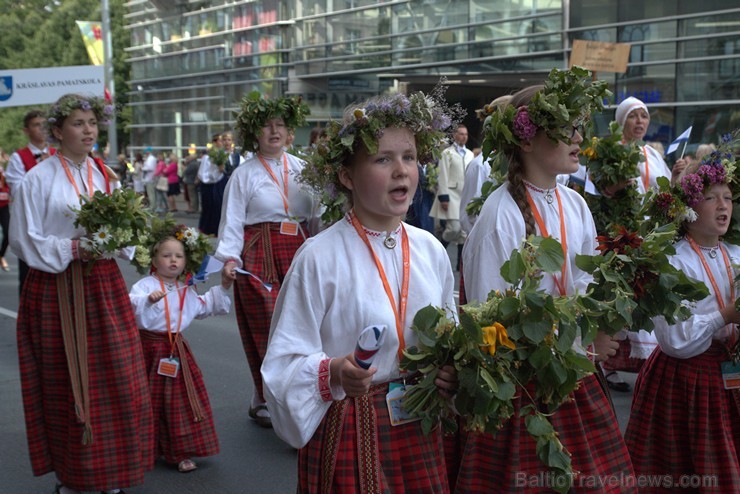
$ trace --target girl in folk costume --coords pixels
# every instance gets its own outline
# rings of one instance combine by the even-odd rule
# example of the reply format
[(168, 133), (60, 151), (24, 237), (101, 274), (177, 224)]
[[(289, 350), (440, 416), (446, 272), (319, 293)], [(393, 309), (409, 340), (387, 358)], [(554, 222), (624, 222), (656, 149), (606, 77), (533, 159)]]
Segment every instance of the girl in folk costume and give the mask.
[[(346, 111), (344, 121), (329, 124), (326, 138), (313, 150), (302, 179), (320, 192), (330, 211), (339, 203), (338, 190), (348, 197), (352, 208), (333, 225), (309, 241), (298, 251), (278, 297), (262, 373), (276, 434), (299, 450), (299, 492), (449, 492), (444, 464), (440, 429), (425, 437), (419, 422), (404, 422), (387, 403), (391, 392), (403, 394), (404, 377), (399, 370), (399, 358), (404, 348), (418, 341), (410, 328), (414, 313), (430, 304), (454, 309), (452, 270), (444, 248), (430, 233), (402, 222), (418, 182), (417, 161), (428, 162), (452, 121), (441, 99), (417, 93), (409, 97), (399, 95), (379, 97)], [(371, 367), (359, 365), (354, 354), (363, 327), (387, 328)], [(443, 368), (436, 385), (451, 390), (456, 384), (454, 374)]]
[[(242, 139), (242, 150), (255, 150), (255, 155), (235, 170), (227, 184), (219, 229), (219, 243), (214, 256), (225, 263), (224, 271), (229, 278), (236, 279), (235, 293), (236, 313), (240, 332), (255, 388), (248, 415), (262, 427), (271, 427), (270, 414), (265, 403), (260, 369), (266, 350), (271, 318), (278, 292), (295, 253), (309, 235), (308, 223), (314, 223), (318, 208), (312, 197), (296, 183), (296, 177), (302, 170), (305, 162), (284, 151), (289, 130), (304, 124), (309, 107), (297, 98), (263, 99), (257, 91), (245, 96), (236, 124)], [(237, 276), (236, 268), (241, 268), (252, 274)]]
[(723, 382), (723, 367), (731, 365), (729, 348), (737, 341), (740, 313), (736, 310), (735, 267), (740, 260), (740, 247), (720, 241), (730, 225), (733, 210), (731, 182), (735, 166), (732, 154), (719, 151), (707, 158), (698, 166), (692, 165), (670, 193), (663, 194), (662, 205), (685, 204), (697, 214), (687, 213), (696, 220), (684, 223), (685, 236), (676, 245), (676, 252), (670, 262), (691, 277), (704, 282), (711, 294), (697, 303), (691, 318), (669, 327), (664, 318), (656, 318), (654, 331), (660, 346), (649, 358), (640, 371), (636, 384), (631, 413), (625, 437), (637, 474), (669, 475), (677, 483), (682, 476), (701, 475), (702, 483), (697, 492), (736, 492), (740, 482), (740, 390), (737, 383)]
[(112, 181), (112, 172), (88, 156), (98, 136), (98, 128), (114, 110), (112, 106), (97, 98), (69, 94), (61, 97), (48, 113), (49, 134), (60, 143), (58, 152), (30, 170), (14, 195), (14, 212), (11, 221), (11, 247), (31, 268), (21, 295), (17, 328), (20, 368), (26, 425), (33, 472), (36, 476), (54, 471), (60, 482), (56, 492), (100, 491), (140, 484), (153, 463), (153, 428), (150, 401), (138, 335), (125, 284), (114, 259), (98, 259), (90, 266), (82, 268), (92, 254), (79, 246), (85, 230), (74, 226), (76, 214), (70, 208), (80, 208), (81, 195), (92, 196), (95, 191), (109, 192), (121, 184)]
[[(657, 189), (657, 178), (662, 177), (668, 177), (673, 184), (688, 164), (687, 160), (682, 158), (676, 161), (672, 170), (668, 168), (661, 153), (651, 146), (643, 142), (650, 123), (650, 115), (644, 102), (634, 97), (628, 97), (619, 104), (615, 113), (615, 119), (622, 128), (623, 138), (627, 143), (639, 142), (642, 155), (642, 159), (638, 165), (640, 176), (635, 179), (638, 191), (641, 196), (651, 189)], [(626, 392), (630, 391), (630, 385), (621, 378), (617, 371), (638, 372), (645, 360), (657, 348), (657, 341), (654, 335), (644, 330), (626, 332), (626, 338), (622, 340), (617, 355), (602, 364), (609, 387), (615, 391)], [(617, 185), (603, 192), (608, 196), (625, 185)]]
[(193, 320), (228, 313), (232, 302), (226, 292), (234, 281), (222, 275), (222, 283), (200, 296), (188, 282), (191, 274), (197, 272), (210, 247), (209, 241), (194, 228), (187, 228), (168, 219), (153, 228), (151, 251), (142, 247), (135, 258), (140, 271), (150, 268), (151, 274), (134, 284), (129, 294), (139, 330), (147, 371), (155, 421), (156, 450), (168, 463), (177, 465), (179, 472), (188, 472), (197, 468), (192, 456), (211, 456), (220, 452), (208, 396), (201, 372), (182, 333)]
[[(591, 112), (600, 110), (606, 83), (592, 82), (588, 71), (575, 68), (565, 72), (552, 71), (545, 85), (528, 87), (515, 94), (506, 109), (491, 114), (485, 125), (486, 139), (508, 156), (508, 179), (488, 197), (466, 243), (463, 254), (463, 266), (468, 300), (485, 301), (490, 291), (511, 288), (501, 276), (500, 269), (524, 238), (531, 235), (552, 236), (563, 244), (565, 260), (561, 274), (543, 277), (540, 288), (556, 296), (584, 292), (592, 277), (575, 267), (575, 255), (595, 253), (596, 233), (592, 217), (583, 198), (575, 191), (556, 182), (557, 174), (574, 173), (578, 168), (583, 125)], [(559, 438), (572, 457), (572, 469), (583, 475), (632, 475), (633, 469), (612, 409), (595, 375), (582, 379), (570, 402), (560, 406), (550, 418)], [(536, 454), (536, 443), (527, 433), (524, 417), (516, 413), (496, 435), (469, 433), (463, 448), (456, 493), (490, 492), (492, 487), (501, 492), (549, 492), (546, 485), (519, 482), (519, 478), (531, 479), (548, 473)], [(600, 334), (592, 350), (600, 359), (613, 353), (617, 344), (604, 334)], [(623, 487), (610, 489), (605, 487), (597, 492), (629, 492)], [(574, 349), (584, 355), (587, 351), (576, 338)], [(588, 492), (574, 479), (573, 492)]]

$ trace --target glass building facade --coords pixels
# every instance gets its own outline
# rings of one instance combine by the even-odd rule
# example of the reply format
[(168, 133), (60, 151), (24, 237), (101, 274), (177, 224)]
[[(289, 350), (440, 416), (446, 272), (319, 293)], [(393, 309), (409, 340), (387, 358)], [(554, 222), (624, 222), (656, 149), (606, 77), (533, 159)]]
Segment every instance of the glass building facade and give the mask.
[[(255, 89), (271, 96), (287, 94), (301, 95), (311, 108), (311, 120), (317, 123), (340, 117), (346, 105), (393, 88), (401, 91), (430, 90), (443, 75), (449, 81), (448, 100), (461, 103), (467, 110), (472, 145), (476, 145), (480, 128), (473, 111), (494, 98), (542, 80), (552, 67), (567, 68), (573, 39), (631, 43), (631, 53), (626, 74), (598, 73), (598, 77), (607, 80), (618, 102), (631, 95), (644, 99), (653, 116), (647, 138), (667, 143), (691, 124), (703, 141), (716, 141), (718, 134), (740, 125), (740, 6), (731, 0), (640, 2), (621, 0), (359, 0), (250, 1), (134, 0), (127, 3), (126, 25), (131, 34), (130, 56), (133, 118), (131, 141), (134, 150), (151, 146), (157, 149), (186, 148), (190, 143), (205, 144), (213, 133), (230, 127), (241, 96)], [(306, 144), (309, 129), (298, 129), (296, 144)], [(596, 120), (602, 128), (614, 117), (611, 110)]]

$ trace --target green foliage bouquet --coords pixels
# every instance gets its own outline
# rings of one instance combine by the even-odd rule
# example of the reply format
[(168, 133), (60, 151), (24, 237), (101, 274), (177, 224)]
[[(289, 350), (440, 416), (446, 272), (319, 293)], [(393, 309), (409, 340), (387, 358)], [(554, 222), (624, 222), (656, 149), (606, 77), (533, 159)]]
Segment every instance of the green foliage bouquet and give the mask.
[(228, 162), (229, 156), (227, 152), (223, 147), (215, 146), (211, 146), (208, 150), (208, 154), (211, 164), (220, 167), (222, 167)]
[[(590, 308), (579, 295), (555, 297), (540, 289), (540, 281), (544, 273), (559, 273), (564, 262), (561, 244), (552, 238), (532, 237), (502, 266), (501, 274), (512, 287), (503, 292), (493, 291), (484, 304), (463, 306), (459, 324), (445, 315), (444, 310), (429, 306), (416, 313), (412, 328), (418, 336), (418, 345), (407, 349), (401, 364), (403, 370), (421, 373), (422, 379), (408, 390), (403, 407), (411, 414), (421, 418), (423, 431), (428, 432), (441, 420), (446, 429), (454, 429), (453, 408), (465, 419), (466, 428), (476, 432), (496, 433), (515, 413), (524, 418), (528, 432), (535, 439), (538, 458), (558, 475), (571, 479), (572, 472), (570, 455), (564, 448), (548, 418), (578, 387), (581, 379), (595, 371), (594, 365), (587, 356), (575, 351), (572, 346), (579, 336), (583, 345), (591, 342), (596, 333), (599, 312)], [(452, 402), (440, 397), (434, 383), (439, 367), (452, 364), (457, 372), (459, 388)]]
[(654, 229), (644, 236), (621, 227), (614, 227), (611, 235), (598, 236), (600, 256), (578, 255), (575, 260), (578, 268), (593, 275), (594, 279), (587, 289), (592, 308), (603, 311), (604, 315), (600, 320), (600, 328), (612, 335), (625, 328), (652, 330), (654, 326), (651, 318), (663, 315), (670, 324), (691, 317), (691, 309), (684, 303), (701, 300), (709, 294), (706, 286), (689, 278), (669, 262), (670, 256), (676, 253), (673, 244), (676, 232), (676, 225), (671, 223)]
[[(641, 156), (639, 147), (634, 143), (623, 143), (620, 127), (617, 122), (610, 122), (610, 134), (602, 138), (593, 137), (589, 146), (583, 149), (581, 153), (587, 160), (586, 164), (591, 179), (599, 191), (604, 191), (610, 186), (624, 183), (640, 175), (638, 166)], [(641, 197), (635, 185), (631, 183), (611, 196), (585, 194), (585, 198), (593, 215), (597, 231), (601, 234), (606, 234), (611, 226), (616, 225), (622, 226), (631, 231), (637, 231), (640, 217)]]
[(80, 247), (96, 256), (110, 257), (118, 250), (127, 247), (139, 245), (147, 236), (149, 220), (151, 213), (142, 205), (143, 197), (138, 195), (131, 189), (115, 189), (109, 194), (97, 190), (92, 197), (81, 196), (82, 203), (80, 207), (71, 209), (76, 213), (75, 226), (84, 228), (87, 235), (80, 240)]

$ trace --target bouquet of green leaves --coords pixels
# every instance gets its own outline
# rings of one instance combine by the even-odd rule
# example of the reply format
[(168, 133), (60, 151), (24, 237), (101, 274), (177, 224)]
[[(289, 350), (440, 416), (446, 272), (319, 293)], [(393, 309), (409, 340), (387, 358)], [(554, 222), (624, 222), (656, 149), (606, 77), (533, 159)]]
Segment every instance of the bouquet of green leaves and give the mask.
[(92, 197), (81, 196), (82, 203), (79, 209), (71, 208), (76, 214), (75, 227), (85, 228), (86, 236), (80, 239), (80, 247), (95, 256), (110, 257), (119, 249), (140, 244), (147, 236), (149, 220), (151, 213), (142, 204), (143, 196), (139, 196), (131, 189), (115, 189), (109, 194), (97, 190)]
[[(529, 434), (536, 440), (538, 456), (544, 464), (566, 479), (572, 479), (571, 459), (548, 418), (579, 385), (580, 380), (596, 370), (590, 359), (572, 348), (579, 336), (583, 345), (589, 344), (597, 332), (597, 319), (602, 313), (587, 307), (580, 295), (555, 297), (539, 288), (543, 273), (560, 273), (563, 257), (561, 244), (552, 238), (532, 237), (504, 264), (500, 273), (512, 287), (503, 292), (493, 291), (484, 304), (463, 306), (459, 323), (448, 317), (443, 309), (427, 307), (416, 313), (412, 328), (418, 336), (418, 345), (406, 349), (401, 364), (403, 370), (421, 373), (421, 380), (407, 391), (404, 407), (409, 414), (422, 418), (421, 425), (427, 434), (441, 419), (445, 429), (454, 431), (453, 408), (463, 417), (466, 428), (476, 432), (496, 433), (515, 413), (523, 417)], [(440, 396), (434, 383), (439, 367), (452, 364), (458, 373), (459, 388), (452, 402)]]
[(620, 127), (617, 122), (610, 122), (610, 135), (601, 138), (593, 137), (589, 146), (582, 150), (581, 154), (586, 157), (587, 161), (586, 165), (591, 179), (602, 195), (585, 194), (585, 198), (593, 215), (597, 231), (601, 234), (606, 234), (612, 225), (617, 224), (626, 228), (631, 231), (637, 231), (641, 204), (640, 195), (635, 185), (631, 183), (616, 192), (610, 198), (602, 194), (609, 186), (621, 184), (640, 176), (638, 166), (641, 156), (639, 147), (634, 143), (623, 143)]
[(211, 164), (218, 166), (219, 168), (224, 166), (228, 161), (229, 155), (225, 149), (221, 147), (215, 146), (211, 146), (208, 150), (208, 154)]
[(439, 170), (438, 166), (434, 163), (430, 163), (426, 165), (425, 174), (426, 186), (426, 190), (436, 195), (438, 186), (439, 178)]
[(594, 279), (587, 289), (589, 298), (593, 304), (592, 308), (605, 312), (600, 321), (602, 330), (612, 335), (624, 328), (652, 330), (654, 326), (651, 318), (663, 315), (670, 324), (686, 319), (691, 316), (690, 308), (684, 303), (701, 300), (709, 294), (706, 286), (689, 278), (669, 262), (670, 256), (676, 254), (673, 244), (676, 234), (676, 225), (672, 223), (655, 228), (644, 236), (621, 227), (613, 227), (610, 235), (598, 236), (600, 255), (578, 255), (575, 260), (578, 268), (593, 275)]

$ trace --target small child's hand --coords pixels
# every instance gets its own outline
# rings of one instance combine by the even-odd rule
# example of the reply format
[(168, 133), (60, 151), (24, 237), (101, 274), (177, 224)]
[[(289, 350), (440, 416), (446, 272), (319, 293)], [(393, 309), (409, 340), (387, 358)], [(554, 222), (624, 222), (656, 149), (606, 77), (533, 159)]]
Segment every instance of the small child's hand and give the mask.
[(153, 304), (157, 302), (163, 298), (166, 294), (164, 291), (159, 290), (151, 293), (148, 297), (149, 302)]
[(223, 289), (228, 290), (231, 288), (234, 282), (234, 276), (229, 276), (226, 272), (226, 270), (222, 270), (221, 273), (221, 285)]

